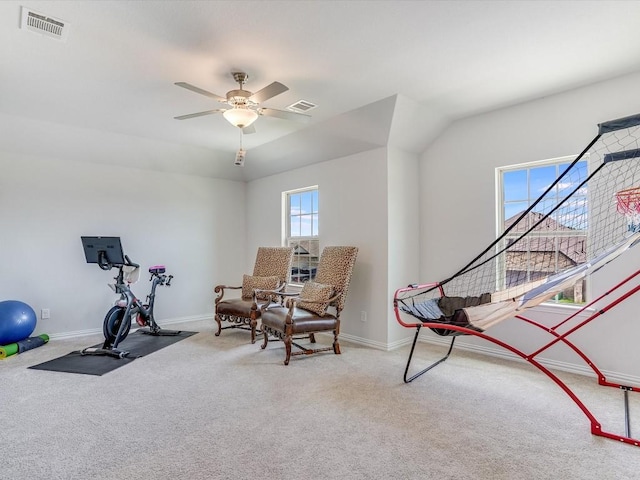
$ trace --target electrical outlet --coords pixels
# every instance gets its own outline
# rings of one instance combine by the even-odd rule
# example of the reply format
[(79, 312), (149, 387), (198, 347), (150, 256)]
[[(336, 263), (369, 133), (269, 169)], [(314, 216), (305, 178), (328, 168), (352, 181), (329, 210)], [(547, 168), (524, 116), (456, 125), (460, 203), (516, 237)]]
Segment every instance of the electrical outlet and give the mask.
[(362, 322), (366, 322), (367, 320), (367, 312), (365, 311), (361, 311), (360, 319)]
[(50, 319), (50, 309), (48, 308), (45, 308), (41, 309), (41, 319)]

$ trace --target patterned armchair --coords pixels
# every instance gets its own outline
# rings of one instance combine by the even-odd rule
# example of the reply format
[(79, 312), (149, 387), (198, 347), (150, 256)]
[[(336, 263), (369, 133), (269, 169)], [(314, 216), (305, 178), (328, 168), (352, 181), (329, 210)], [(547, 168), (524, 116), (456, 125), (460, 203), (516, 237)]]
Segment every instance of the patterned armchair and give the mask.
[[(292, 355), (310, 354), (330, 350), (337, 354), (341, 354), (338, 339), (340, 327), (340, 314), (344, 306), (358, 250), (357, 247), (341, 246), (330, 246), (323, 249), (319, 262), (315, 281), (305, 283), (300, 294), (290, 294), (280, 293), (281, 297), (289, 297), (285, 305), (275, 304), (258, 306), (257, 299), (254, 303), (255, 308), (261, 308), (261, 326), (264, 337), (262, 349), (267, 347), (270, 335), (284, 342), (286, 355), (284, 364), (288, 365)], [(333, 332), (334, 339), (331, 347), (311, 348), (302, 346), (294, 341), (300, 336), (309, 338), (310, 343), (315, 344), (315, 332)], [(256, 295), (268, 293), (257, 290)], [(292, 345), (299, 349), (292, 353)]]
[[(215, 320), (218, 325), (218, 331), (214, 334), (218, 337), (223, 329), (234, 328), (242, 329), (251, 331), (251, 343), (255, 343), (257, 322), (260, 317), (260, 307), (269, 303), (269, 296), (265, 294), (260, 295), (255, 299), (253, 293), (254, 289), (272, 290), (276, 292), (282, 292), (286, 285), (291, 267), (293, 255), (293, 247), (259, 247), (252, 275), (244, 275), (242, 286), (233, 286), (219, 285), (215, 287), (214, 292), (218, 295), (215, 300)], [(226, 290), (239, 290), (243, 290), (240, 298), (223, 299)], [(230, 324), (222, 328), (222, 322)]]

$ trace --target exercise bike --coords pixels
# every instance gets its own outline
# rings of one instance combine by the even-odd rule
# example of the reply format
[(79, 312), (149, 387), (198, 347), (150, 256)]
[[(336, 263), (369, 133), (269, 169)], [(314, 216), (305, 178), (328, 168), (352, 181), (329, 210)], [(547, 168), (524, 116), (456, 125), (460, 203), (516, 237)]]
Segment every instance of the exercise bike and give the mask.
[(140, 273), (140, 265), (132, 262), (127, 255), (122, 254), (120, 239), (116, 237), (82, 237), (87, 263), (97, 263), (102, 270), (109, 270), (114, 267), (118, 267), (118, 275), (114, 277), (115, 283), (108, 286), (120, 297), (106, 315), (103, 322), (103, 331), (105, 342), (101, 348), (93, 347), (86, 348), (81, 351), (81, 355), (106, 355), (118, 358), (126, 358), (130, 352), (118, 348), (119, 344), (127, 337), (134, 321), (141, 327), (137, 331), (144, 334), (159, 336), (172, 336), (179, 335), (182, 331), (168, 330), (162, 329), (156, 322), (154, 316), (154, 309), (156, 290), (158, 286), (170, 287), (174, 275), (166, 275), (166, 268), (162, 265), (149, 267), (150, 279), (152, 283), (151, 290), (144, 303), (139, 300), (131, 290), (130, 285), (138, 281)]

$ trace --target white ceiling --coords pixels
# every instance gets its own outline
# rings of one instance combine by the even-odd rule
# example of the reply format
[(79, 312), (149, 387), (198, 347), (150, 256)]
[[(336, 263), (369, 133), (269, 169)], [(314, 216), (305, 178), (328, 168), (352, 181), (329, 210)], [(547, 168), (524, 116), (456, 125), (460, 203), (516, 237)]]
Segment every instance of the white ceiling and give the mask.
[[(86, 161), (105, 162), (247, 181), (316, 161), (353, 153), (389, 143), (396, 113), (401, 105), (405, 117), (397, 121), (395, 137), (406, 150), (420, 152), (449, 121), (640, 70), (640, 1), (299, 1), (58, 1), (0, 1), (0, 149)], [(241, 134), (218, 114), (180, 121), (172, 117), (220, 107), (214, 100), (175, 86), (173, 82), (183, 81), (222, 96), (237, 86), (229, 72), (236, 70), (248, 72), (247, 89), (254, 92), (277, 80), (291, 89), (262, 104), (280, 110), (301, 99), (318, 104), (308, 125), (264, 116), (255, 121), (256, 134), (244, 136), (243, 145), (248, 152), (244, 169), (232, 166)], [(20, 6), (24, 6), (70, 24), (65, 42), (20, 29)]]

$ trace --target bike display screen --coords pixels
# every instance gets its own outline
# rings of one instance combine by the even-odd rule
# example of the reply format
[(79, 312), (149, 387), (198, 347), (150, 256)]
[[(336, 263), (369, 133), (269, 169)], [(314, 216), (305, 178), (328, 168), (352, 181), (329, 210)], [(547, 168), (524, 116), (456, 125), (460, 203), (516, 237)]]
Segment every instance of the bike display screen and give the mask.
[(124, 256), (121, 244), (120, 237), (102, 237), (96, 236), (92, 237), (86, 236), (82, 236), (81, 238), (87, 264), (88, 263), (95, 263), (97, 264), (106, 262), (113, 265), (121, 265), (125, 264)]

